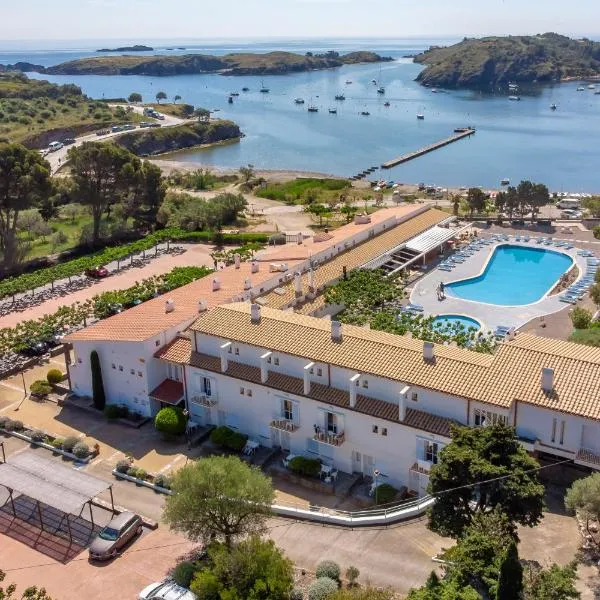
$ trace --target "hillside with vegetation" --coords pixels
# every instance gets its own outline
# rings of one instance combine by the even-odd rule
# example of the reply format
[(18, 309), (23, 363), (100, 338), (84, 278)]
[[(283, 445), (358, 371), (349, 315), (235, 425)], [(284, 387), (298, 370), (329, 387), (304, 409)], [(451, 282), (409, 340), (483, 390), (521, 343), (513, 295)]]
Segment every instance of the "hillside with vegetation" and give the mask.
[(107, 103), (91, 99), (84, 95), (79, 87), (71, 84), (57, 85), (44, 81), (31, 80), (21, 73), (0, 73), (0, 141), (21, 142), (29, 147), (38, 148), (47, 146), (49, 142), (79, 135), (114, 124), (140, 120), (140, 116), (134, 113), (129, 113), (123, 107), (112, 108)]
[(577, 40), (553, 33), (547, 33), (542, 35), (526, 36), (490, 37), (478, 39), (465, 39), (460, 43), (447, 47), (433, 47), (414, 58), (415, 62), (427, 65), (416, 80), (425, 85), (448, 88), (473, 88), (489, 90), (506, 89), (510, 82), (525, 84), (558, 82), (570, 79), (580, 79), (600, 77), (600, 43), (585, 39)]
[(347, 64), (393, 60), (387, 57), (383, 57), (373, 52), (354, 52), (344, 55), (331, 51), (324, 54), (281, 52), (277, 51), (263, 54), (247, 53), (236, 53), (223, 56), (215, 56), (198, 54), (173, 56), (134, 56), (130, 55), (93, 57), (70, 61), (41, 70), (50, 74), (73, 75), (141, 75), (162, 76), (219, 72), (225, 75), (267, 75), (316, 70), (338, 67)]

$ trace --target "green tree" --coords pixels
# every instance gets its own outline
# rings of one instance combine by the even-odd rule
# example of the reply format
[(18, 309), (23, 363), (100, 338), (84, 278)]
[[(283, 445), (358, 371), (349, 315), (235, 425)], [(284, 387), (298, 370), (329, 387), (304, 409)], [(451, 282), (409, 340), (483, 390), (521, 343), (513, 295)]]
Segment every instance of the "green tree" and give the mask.
[(126, 198), (138, 181), (138, 175), (141, 165), (141, 161), (128, 151), (110, 143), (101, 144), (86, 142), (78, 147), (74, 147), (69, 150), (68, 157), (71, 163), (72, 176), (75, 186), (74, 195), (80, 203), (89, 207), (93, 222), (92, 240), (95, 244), (99, 240), (101, 220), (105, 212), (109, 211), (111, 206), (122, 201)]
[(187, 420), (182, 410), (177, 407), (169, 406), (161, 409), (155, 416), (155, 428), (166, 436), (168, 437), (180, 435), (184, 433), (186, 428)]
[(486, 195), (481, 189), (477, 188), (469, 188), (466, 199), (469, 207), (470, 213), (471, 218), (474, 212), (481, 212), (484, 210), (486, 202)]
[(338, 589), (335, 593), (328, 598), (328, 600), (392, 600), (394, 597), (393, 591), (389, 589), (379, 589), (371, 587), (353, 587)]
[(579, 307), (575, 307), (569, 314), (569, 316), (575, 329), (586, 329), (590, 326), (592, 319), (592, 314), (589, 310)]
[(141, 103), (142, 101), (142, 96), (140, 93), (134, 92), (129, 95), (128, 100), (129, 103)]
[(481, 600), (481, 596), (470, 586), (461, 586), (455, 581), (441, 581), (433, 571), (424, 587), (417, 589), (412, 589), (407, 596), (407, 600)]
[(590, 291), (590, 295), (592, 299), (597, 306), (600, 306), (600, 284), (596, 283), (591, 287)]
[(451, 194), (450, 201), (452, 205), (453, 209), (453, 215), (457, 217), (458, 217), (461, 200), (461, 196), (458, 194)]
[(207, 549), (211, 566), (197, 574), (191, 585), (191, 589), (200, 598), (213, 597), (216, 591), (218, 598), (225, 600), (288, 600), (293, 583), (293, 565), (275, 545), (272, 540), (263, 540), (256, 536), (252, 536), (230, 548), (221, 544), (213, 544)]
[(429, 526), (436, 532), (458, 538), (477, 513), (498, 507), (514, 522), (528, 526), (535, 526), (542, 518), (544, 490), (538, 479), (537, 469), (539, 465), (535, 459), (529, 456), (517, 439), (513, 428), (500, 424), (487, 427), (452, 427), (452, 442), (442, 450), (438, 464), (432, 468), (428, 492), (438, 496), (430, 511)]
[(9, 268), (17, 264), (22, 257), (19, 247), (18, 227), (19, 215), (22, 211), (37, 205), (51, 193), (50, 167), (37, 150), (30, 150), (19, 144), (0, 143), (0, 251), (2, 255), (2, 263), (4, 267)]
[(44, 222), (48, 222), (48, 221), (57, 217), (59, 212), (58, 207), (55, 203), (53, 197), (46, 197), (41, 200), (38, 207), (38, 211)]
[(238, 170), (242, 178), (245, 185), (247, 185), (254, 176), (254, 165), (248, 164), (249, 165), (239, 167)]
[[(32, 586), (25, 589), (20, 597), (21, 599), (32, 600), (52, 600), (44, 588), (39, 588), (35, 586)], [(7, 587), (0, 586), (0, 600), (18, 600), (16, 593), (17, 588), (15, 584), (9, 584)], [(0, 572), (0, 585), (4, 582), (6, 575), (1, 569)]]
[(224, 541), (230, 548), (235, 538), (254, 534), (259, 535), (265, 532), (266, 520), (270, 514), (274, 493), (271, 481), (259, 469), (249, 466), (236, 457), (216, 456), (202, 459), (185, 466), (175, 474), (172, 484), (173, 495), (167, 498), (163, 518), (172, 528), (187, 535), (192, 540), (207, 543), (216, 538)]
[(166, 100), (167, 98), (167, 94), (163, 91), (159, 91), (156, 95), (156, 99), (158, 103), (159, 105), (161, 101), (162, 100)]
[(591, 216), (596, 218), (600, 216), (600, 196), (594, 196), (591, 198), (585, 198), (581, 203), (583, 207), (589, 211)]
[(305, 208), (305, 211), (310, 213), (319, 218), (319, 225), (322, 226), (323, 224), (323, 218), (331, 215), (331, 214), (327, 206), (322, 204), (312, 203)]
[(175, 95), (174, 98), (174, 103), (177, 103), (177, 101), (182, 99), (183, 98), (179, 95)]
[(92, 380), (92, 393), (94, 406), (99, 410), (103, 410), (106, 402), (100, 360), (97, 351), (93, 350), (90, 355), (90, 360)]
[(496, 600), (518, 600), (522, 597), (523, 583), (523, 568), (519, 560), (517, 547), (514, 541), (508, 547), (502, 557), (499, 570), (498, 583), (496, 594)]
[(358, 209), (355, 207), (349, 204), (345, 204), (341, 207), (340, 211), (346, 218), (346, 222), (349, 223), (351, 222)]
[(579, 599), (580, 595), (575, 586), (577, 578), (576, 563), (574, 563), (564, 566), (553, 564), (546, 569), (534, 569), (531, 567), (525, 571), (524, 581), (525, 585), (525, 592), (524, 596), (526, 600), (560, 600)]
[(130, 163), (127, 169), (126, 178), (132, 182), (129, 195), (124, 200), (125, 217), (133, 218), (135, 227), (142, 230), (151, 231), (156, 227), (158, 214), (166, 195), (167, 186), (159, 167), (148, 161), (144, 161), (140, 166), (137, 162)]
[(388, 302), (399, 296), (399, 292), (394, 283), (386, 277), (382, 270), (356, 269), (347, 274), (346, 279), (341, 279), (333, 286), (326, 288), (325, 293), (325, 299), (328, 304), (336, 304), (345, 306), (350, 312), (370, 310), (382, 307)]
[(596, 472), (585, 478), (576, 480), (567, 491), (565, 498), (565, 504), (566, 508), (574, 513), (579, 512), (586, 521), (586, 528), (590, 517), (596, 519), (600, 519), (600, 473)]

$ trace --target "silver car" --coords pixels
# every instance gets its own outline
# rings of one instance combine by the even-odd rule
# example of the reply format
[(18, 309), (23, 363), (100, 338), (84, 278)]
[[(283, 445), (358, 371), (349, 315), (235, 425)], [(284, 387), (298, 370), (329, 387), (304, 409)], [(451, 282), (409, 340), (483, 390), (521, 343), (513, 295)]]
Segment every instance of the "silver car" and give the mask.
[(136, 536), (142, 533), (143, 527), (142, 519), (137, 514), (125, 511), (114, 517), (107, 526), (102, 529), (98, 535), (92, 542), (89, 548), (89, 557), (93, 560), (107, 560), (116, 557), (120, 550), (130, 541)]
[(142, 590), (138, 596), (138, 600), (197, 600), (197, 596), (189, 590), (175, 583), (174, 581), (168, 579), (162, 582), (151, 584)]

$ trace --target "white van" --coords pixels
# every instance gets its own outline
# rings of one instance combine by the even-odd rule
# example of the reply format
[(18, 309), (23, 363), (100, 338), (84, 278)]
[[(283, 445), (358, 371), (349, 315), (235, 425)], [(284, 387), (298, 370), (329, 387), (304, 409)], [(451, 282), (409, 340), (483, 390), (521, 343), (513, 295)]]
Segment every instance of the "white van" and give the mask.
[(49, 144), (48, 149), (49, 152), (54, 152), (59, 150), (63, 147), (63, 143), (62, 142), (54, 141)]
[(575, 198), (564, 198), (557, 201), (556, 207), (560, 209), (580, 209), (580, 200)]

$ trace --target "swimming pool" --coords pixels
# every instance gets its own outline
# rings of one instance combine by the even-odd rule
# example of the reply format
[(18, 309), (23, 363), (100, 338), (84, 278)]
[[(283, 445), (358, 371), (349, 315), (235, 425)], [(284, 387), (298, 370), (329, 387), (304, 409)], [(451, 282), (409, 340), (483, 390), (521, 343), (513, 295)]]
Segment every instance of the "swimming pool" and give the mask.
[(479, 276), (450, 283), (445, 286), (447, 295), (468, 300), (496, 305), (515, 306), (530, 304), (538, 301), (552, 288), (557, 281), (573, 264), (573, 260), (566, 254), (545, 249), (511, 245), (498, 245), (483, 271)]
[(445, 315), (440, 315), (434, 318), (433, 322), (433, 326), (438, 329), (443, 330), (451, 328), (456, 324), (459, 324), (463, 326), (465, 332), (472, 328), (478, 331), (481, 327), (481, 324), (476, 320), (470, 317), (459, 315), (454, 315), (449, 314)]

